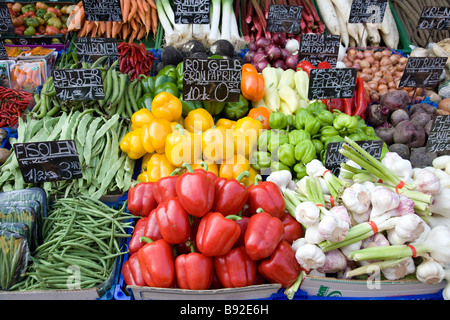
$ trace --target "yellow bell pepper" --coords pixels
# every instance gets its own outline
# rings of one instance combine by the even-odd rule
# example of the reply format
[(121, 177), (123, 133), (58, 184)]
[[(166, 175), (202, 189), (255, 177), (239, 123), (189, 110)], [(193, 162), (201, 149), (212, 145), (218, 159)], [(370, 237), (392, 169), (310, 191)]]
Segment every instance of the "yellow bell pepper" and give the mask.
[(131, 130), (142, 127), (154, 120), (155, 118), (151, 111), (147, 109), (144, 108), (139, 110), (134, 113), (133, 114), (131, 118)]
[[(215, 174), (217, 176), (219, 176), (219, 168), (217, 164), (213, 162), (208, 162), (206, 159), (205, 162), (207, 165), (207, 172), (211, 172)], [(191, 165), (191, 166), (193, 170), (198, 169), (204, 169), (203, 165), (199, 163), (195, 163)]]
[(227, 118), (222, 118), (216, 121), (216, 127), (221, 127), (221, 126), (226, 128), (227, 129), (234, 129), (236, 122), (237, 121), (226, 119)]
[(181, 102), (179, 98), (168, 92), (161, 92), (155, 96), (152, 102), (152, 110), (153, 116), (160, 119), (164, 119), (171, 122), (180, 120), (182, 113), (182, 106)]
[(215, 127), (208, 129), (202, 133), (202, 149), (204, 158), (211, 161), (222, 164), (223, 160), (229, 159), (234, 156), (234, 142), (233, 131), (229, 129), (222, 127)]
[(235, 154), (238, 155), (244, 156), (248, 159), (250, 154), (257, 150), (257, 141), (260, 133), (263, 129), (262, 122), (248, 116), (237, 120), (234, 130), (234, 144)]
[(153, 118), (155, 119), (143, 127), (143, 131), (142, 142), (145, 150), (149, 153), (159, 150), (159, 151), (164, 150), (165, 146), (166, 138), (168, 134), (172, 133), (172, 127), (170, 122), (164, 119)]
[(244, 177), (241, 182), (246, 186), (249, 187), (249, 186), (254, 184), (255, 177), (260, 173), (252, 167), (250, 166), (249, 170), (249, 175), (248, 177)]
[(188, 113), (184, 120), (184, 128), (193, 133), (199, 132), (203, 132), (210, 128), (214, 126), (214, 121), (212, 116), (207, 110), (202, 108), (198, 108), (193, 110)]
[(120, 143), (120, 149), (127, 154), (129, 158), (134, 159), (138, 159), (145, 155), (147, 152), (144, 147), (142, 141), (142, 137), (144, 133), (144, 128), (138, 128), (131, 131), (126, 134), (122, 139)]
[(196, 163), (196, 159), (200, 163), (202, 155), (201, 144), (201, 135), (195, 134), (187, 130), (183, 129), (181, 125), (177, 125), (175, 130), (171, 133), (167, 135), (166, 139), (165, 148), (165, 154), (169, 162), (173, 165), (177, 167), (181, 167), (184, 162), (191, 164)]
[(229, 179), (236, 179), (239, 175), (241, 173), (244, 171), (249, 171), (250, 167), (249, 160), (243, 156), (241, 155), (234, 155), (234, 157), (230, 159), (224, 161), (224, 163), (220, 164), (219, 173), (219, 177), (223, 177)]
[(146, 171), (142, 173), (137, 177), (137, 181), (144, 182), (155, 182), (162, 178), (170, 175), (176, 168), (176, 167), (171, 164), (168, 160), (165, 154), (153, 154), (149, 160), (146, 165)]
[(149, 161), (153, 155), (153, 153), (149, 153), (145, 154), (142, 158), (141, 169), (141, 173), (147, 171), (147, 165)]

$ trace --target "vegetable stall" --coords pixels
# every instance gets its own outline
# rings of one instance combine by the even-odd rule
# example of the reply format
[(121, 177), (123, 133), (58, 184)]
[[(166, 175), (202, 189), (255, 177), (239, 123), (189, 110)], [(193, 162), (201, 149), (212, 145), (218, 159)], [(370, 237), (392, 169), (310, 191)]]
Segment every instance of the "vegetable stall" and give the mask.
[[(450, 300), (450, 37), (450, 8), (447, 1), (279, 0), (208, 0), (186, 1), (156, 0), (85, 1), (13, 1), (0, 4), (0, 239), (0, 299), (31, 299), (38, 294), (47, 299), (135, 300), (140, 299), (238, 299), (295, 300), (322, 299)], [(368, 287), (374, 281), (382, 287), (376, 293)]]

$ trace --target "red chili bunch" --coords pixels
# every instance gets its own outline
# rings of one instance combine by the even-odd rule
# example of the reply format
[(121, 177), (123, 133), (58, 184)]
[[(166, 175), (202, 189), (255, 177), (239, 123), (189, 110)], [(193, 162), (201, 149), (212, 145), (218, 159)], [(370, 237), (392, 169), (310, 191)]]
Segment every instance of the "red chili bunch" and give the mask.
[(295, 257), (295, 253), (291, 246), (293, 241), (304, 236), (302, 226), (287, 212), (283, 195), (275, 183), (256, 179), (254, 184), (247, 188), (239, 181), (249, 173), (243, 173), (235, 179), (227, 179), (201, 169), (194, 170), (187, 164), (183, 164), (187, 171), (180, 175), (173, 175), (163, 178), (156, 182), (141, 182), (131, 188), (128, 195), (128, 211), (138, 217), (129, 245), (129, 259), (124, 263), (122, 273), (126, 284), (133, 285), (198, 290), (241, 287), (268, 282), (279, 283), (285, 287), (290, 287), (298, 278), (302, 270)]
[(118, 45), (119, 65), (120, 71), (125, 74), (129, 74), (132, 80), (136, 79), (141, 75), (150, 76), (154, 60), (156, 60), (152, 52), (148, 51), (143, 43), (138, 44), (134, 43), (120, 42)]
[(21, 117), (23, 113), (29, 105), (33, 97), (32, 94), (27, 92), (14, 90), (9, 88), (1, 87), (0, 85), (0, 127), (12, 127), (16, 125), (18, 121), (18, 117)]

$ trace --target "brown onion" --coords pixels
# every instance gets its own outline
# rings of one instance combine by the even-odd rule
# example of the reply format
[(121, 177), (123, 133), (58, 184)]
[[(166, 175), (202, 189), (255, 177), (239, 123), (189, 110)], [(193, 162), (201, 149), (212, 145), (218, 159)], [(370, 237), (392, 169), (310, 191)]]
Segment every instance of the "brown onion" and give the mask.
[(375, 60), (380, 61), (383, 57), (384, 55), (380, 52), (375, 52), (373, 56)]

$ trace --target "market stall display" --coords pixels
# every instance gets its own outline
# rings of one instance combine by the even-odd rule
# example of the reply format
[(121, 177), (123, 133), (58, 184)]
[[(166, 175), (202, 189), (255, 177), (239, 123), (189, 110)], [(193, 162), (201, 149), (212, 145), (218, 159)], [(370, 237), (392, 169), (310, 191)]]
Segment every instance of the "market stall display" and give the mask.
[[(37, 291), (50, 298), (56, 292), (63, 298), (118, 299), (213, 299), (226, 298), (295, 300), (331, 296), (337, 291), (345, 298), (425, 299), (429, 297), (407, 292), (417, 290), (449, 300), (449, 230), (450, 144), (448, 3), (444, 1), (374, 1), (346, 0), (295, 0), (193, 1), (188, 4), (167, 0), (120, 0), (106, 5), (83, 1), (31, 2), (16, 1), (0, 7), (12, 17), (0, 20), (0, 26), (12, 24), (15, 33), (0, 36), (8, 59), (0, 61), (0, 127), (5, 132), (0, 151), (0, 237), (1, 251), (0, 299), (32, 297)], [(384, 291), (373, 293), (364, 284), (375, 275)], [(324, 289), (329, 280), (339, 287), (330, 293)], [(51, 38), (55, 43), (29, 43)], [(27, 45), (12, 43), (22, 36)]]

